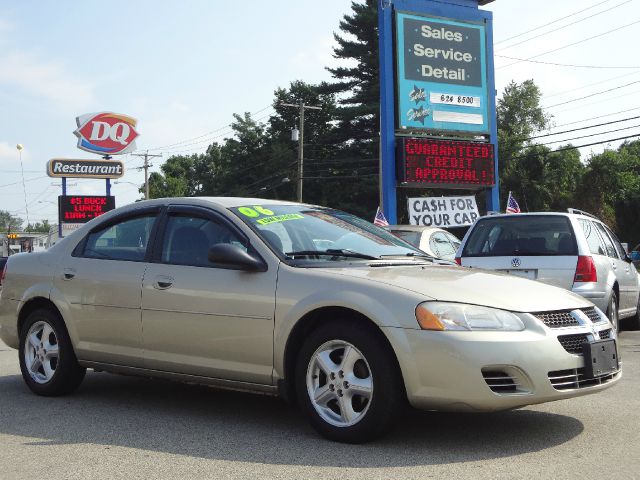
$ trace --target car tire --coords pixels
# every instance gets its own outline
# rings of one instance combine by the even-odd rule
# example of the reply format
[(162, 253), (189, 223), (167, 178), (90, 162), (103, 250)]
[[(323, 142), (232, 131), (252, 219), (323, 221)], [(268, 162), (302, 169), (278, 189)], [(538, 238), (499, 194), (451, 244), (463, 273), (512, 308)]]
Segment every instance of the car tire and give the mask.
[(69, 335), (63, 321), (57, 313), (47, 309), (37, 309), (29, 315), (22, 326), (20, 334), (19, 355), (20, 366), (23, 378), (28, 387), (36, 394), (44, 396), (58, 396), (72, 392), (79, 386), (85, 376), (86, 370), (78, 364)]
[(615, 291), (612, 291), (610, 297), (607, 308), (606, 315), (613, 326), (614, 329), (617, 333), (620, 329), (619, 327), (618, 306), (618, 302), (617, 297)]
[(397, 362), (382, 338), (370, 327), (346, 320), (328, 323), (313, 331), (307, 338), (299, 352), (295, 377), (295, 385), (298, 402), (313, 427), (322, 435), (331, 440), (348, 443), (363, 443), (382, 436), (393, 426), (394, 420), (404, 409), (406, 395)]

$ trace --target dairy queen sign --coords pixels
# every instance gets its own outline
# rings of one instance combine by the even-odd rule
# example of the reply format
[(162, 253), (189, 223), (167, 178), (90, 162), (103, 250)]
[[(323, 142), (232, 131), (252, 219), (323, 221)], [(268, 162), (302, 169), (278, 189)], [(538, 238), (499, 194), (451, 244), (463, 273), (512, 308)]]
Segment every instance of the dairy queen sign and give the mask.
[(135, 149), (135, 140), (139, 135), (135, 128), (138, 123), (135, 119), (126, 115), (109, 112), (102, 112), (98, 113), (86, 114), (77, 117), (76, 120), (78, 128), (74, 133), (78, 138), (78, 148), (93, 153), (101, 155), (118, 155), (127, 153)]

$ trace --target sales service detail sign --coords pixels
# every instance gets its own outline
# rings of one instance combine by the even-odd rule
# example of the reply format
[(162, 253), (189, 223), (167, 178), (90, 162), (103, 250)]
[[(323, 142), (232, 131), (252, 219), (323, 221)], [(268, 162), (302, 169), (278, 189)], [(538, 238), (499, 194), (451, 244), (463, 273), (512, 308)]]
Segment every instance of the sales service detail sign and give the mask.
[(460, 197), (436, 197), (408, 198), (408, 212), (411, 225), (430, 226), (436, 226), (442, 228), (468, 226), (472, 225), (479, 216), (477, 205), (474, 196), (462, 196)]
[(487, 94), (486, 34), (484, 25), (401, 13), (396, 13), (398, 92), (398, 124), (400, 128), (424, 129), (489, 133)]

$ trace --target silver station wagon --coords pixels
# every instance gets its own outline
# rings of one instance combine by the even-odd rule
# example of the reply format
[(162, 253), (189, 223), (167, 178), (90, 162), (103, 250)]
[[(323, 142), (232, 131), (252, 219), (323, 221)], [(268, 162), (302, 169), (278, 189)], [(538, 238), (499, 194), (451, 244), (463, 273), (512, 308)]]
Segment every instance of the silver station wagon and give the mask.
[(605, 312), (615, 328), (619, 328), (619, 320), (624, 320), (632, 329), (640, 329), (640, 281), (637, 270), (615, 234), (602, 222), (590, 214), (570, 208), (568, 212), (548, 212), (496, 215), (480, 218), (467, 232), (457, 253), (457, 262), (463, 266), (495, 270), (512, 275), (520, 276), (570, 290), (588, 299)]
[(0, 301), (0, 339), (17, 350), (25, 383), (34, 393), (49, 396), (70, 393), (80, 385), (87, 369), (165, 378), (283, 396), (298, 404), (319, 433), (337, 441), (364, 442), (386, 433), (407, 403), (416, 408), (455, 411), (497, 411), (597, 392), (614, 385), (621, 377), (614, 329), (602, 311), (579, 295), (529, 280), (444, 265), (382, 229), (347, 213), (316, 206), (248, 198), (173, 198), (141, 202), (116, 209), (92, 221), (45, 252), (11, 256), (3, 273)]

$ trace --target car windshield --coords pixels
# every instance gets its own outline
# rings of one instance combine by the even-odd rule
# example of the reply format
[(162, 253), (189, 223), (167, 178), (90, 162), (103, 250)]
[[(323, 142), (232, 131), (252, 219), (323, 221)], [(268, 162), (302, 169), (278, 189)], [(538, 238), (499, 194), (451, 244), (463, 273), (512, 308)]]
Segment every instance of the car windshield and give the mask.
[(230, 209), (251, 228), (282, 257), (291, 262), (303, 261), (321, 262), (345, 260), (368, 260), (394, 256), (413, 257), (422, 257), (427, 255), (394, 235), (356, 216), (332, 209), (300, 205), (266, 205), (249, 205)]
[(465, 245), (462, 256), (502, 256), (519, 255), (542, 256), (567, 255), (577, 255), (577, 246), (574, 234), (568, 219), (563, 216), (557, 216), (513, 215), (515, 216), (488, 218), (479, 220), (473, 229)]

